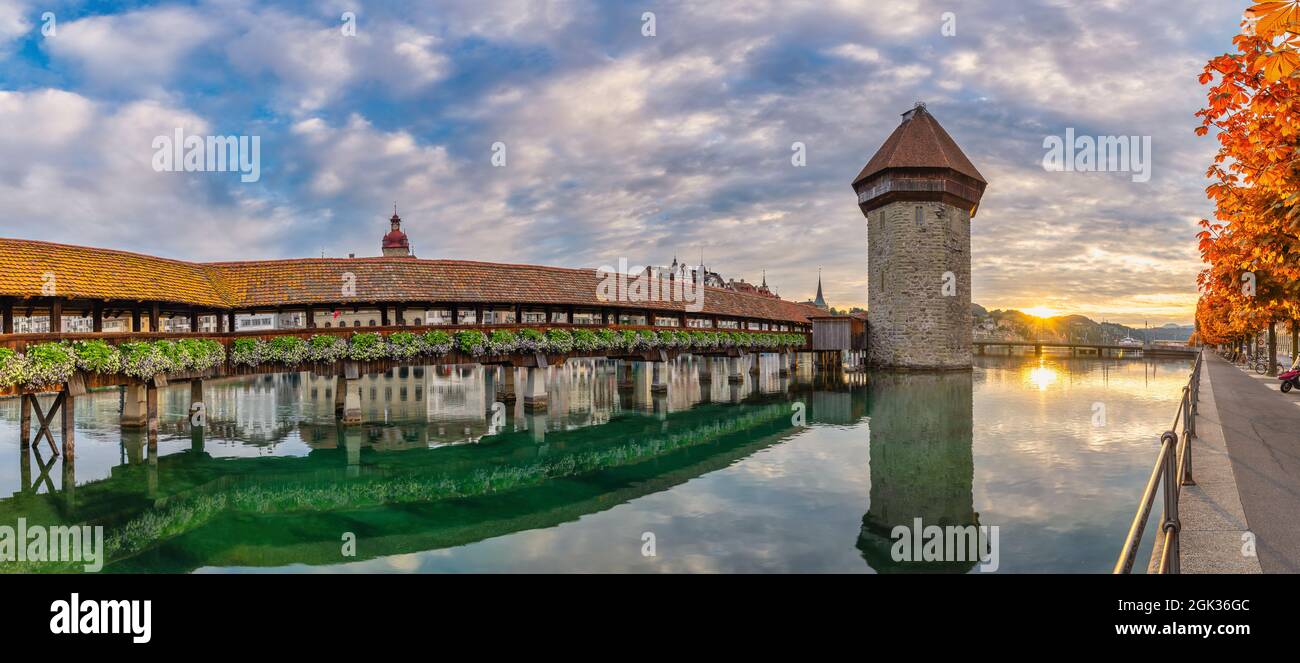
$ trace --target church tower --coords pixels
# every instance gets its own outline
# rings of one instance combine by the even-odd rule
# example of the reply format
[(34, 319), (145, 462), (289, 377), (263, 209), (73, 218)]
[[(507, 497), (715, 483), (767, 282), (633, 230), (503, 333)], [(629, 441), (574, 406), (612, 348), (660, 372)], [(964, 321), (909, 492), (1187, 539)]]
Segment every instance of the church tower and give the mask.
[(821, 309), (826, 310), (829, 308), (823, 296), (821, 273), (820, 267), (819, 271), (816, 296), (813, 302), (813, 305)]
[(902, 115), (902, 121), (852, 183), (868, 227), (868, 338), (870, 364), (883, 368), (930, 370), (969, 369), (972, 365), (970, 225), (988, 183), (929, 111), (920, 103)]
[(394, 215), (390, 219), (390, 231), (382, 238), (382, 255), (386, 257), (413, 257), (407, 236), (401, 229), (401, 220), (394, 205)]

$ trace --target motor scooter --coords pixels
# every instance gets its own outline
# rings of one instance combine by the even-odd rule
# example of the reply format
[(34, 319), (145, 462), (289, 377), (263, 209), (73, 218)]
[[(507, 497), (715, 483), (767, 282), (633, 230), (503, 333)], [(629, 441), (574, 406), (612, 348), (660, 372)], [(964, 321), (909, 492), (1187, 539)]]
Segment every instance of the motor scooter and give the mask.
[(1278, 378), (1281, 382), (1280, 388), (1283, 393), (1287, 393), (1293, 388), (1300, 389), (1300, 369), (1293, 369), (1279, 375)]

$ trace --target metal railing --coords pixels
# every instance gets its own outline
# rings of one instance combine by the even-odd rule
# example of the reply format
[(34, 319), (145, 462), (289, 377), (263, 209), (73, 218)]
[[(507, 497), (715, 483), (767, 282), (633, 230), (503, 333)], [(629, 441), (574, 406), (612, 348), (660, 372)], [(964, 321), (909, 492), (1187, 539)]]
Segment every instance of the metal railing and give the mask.
[(1181, 486), (1193, 485), (1191, 443), (1196, 434), (1195, 421), (1198, 405), (1200, 376), (1204, 352), (1197, 355), (1188, 383), (1183, 388), (1178, 412), (1170, 429), (1161, 435), (1158, 457), (1142, 496), (1140, 504), (1112, 573), (1126, 574), (1131, 572), (1156, 495), (1158, 487), (1163, 491), (1164, 513), (1161, 522), (1163, 545), (1156, 573), (1180, 573), (1180, 544), (1179, 537), (1181, 526), (1178, 509)]

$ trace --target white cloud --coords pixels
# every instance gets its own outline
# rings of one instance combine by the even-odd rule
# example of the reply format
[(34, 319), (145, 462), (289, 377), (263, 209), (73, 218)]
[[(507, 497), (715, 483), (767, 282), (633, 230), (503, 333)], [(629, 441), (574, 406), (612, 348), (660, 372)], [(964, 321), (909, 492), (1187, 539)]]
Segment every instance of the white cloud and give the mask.
[(279, 107), (299, 116), (306, 116), (344, 97), (350, 86), (363, 81), (378, 81), (389, 93), (410, 94), (444, 78), (450, 70), (450, 59), (438, 50), (441, 41), (434, 36), (400, 23), (358, 19), (356, 36), (345, 36), (337, 25), (323, 23), (313, 18), (268, 11), (246, 17), (239, 35), (233, 39), (226, 50), (229, 60), (244, 74), (250, 76), (269, 74), (275, 79), (274, 100)]
[[(495, 39), (526, 43), (562, 39), (581, 15), (594, 15), (597, 6), (584, 0), (450, 0), (440, 4), (438, 14), (429, 16), (433, 21), (445, 25), (450, 33), (460, 36), (490, 36)], [(640, 11), (633, 17), (639, 21)]]
[(25, 4), (16, 0), (0, 0), (0, 57), (6, 56), (10, 49), (12, 42), (32, 30), (34, 26), (26, 19), (26, 13), (29, 11)]
[(836, 56), (864, 63), (876, 63), (881, 61), (881, 54), (877, 49), (856, 44), (848, 43), (832, 48), (829, 52)]
[(58, 24), (58, 34), (45, 40), (41, 43), (54, 59), (70, 61), (85, 72), (94, 84), (138, 91), (160, 90), (168, 86), (190, 52), (202, 46), (218, 32), (216, 21), (196, 10), (183, 7), (165, 7), (135, 11), (119, 15), (98, 15)]
[(19, 167), (34, 153), (68, 144), (91, 128), (96, 112), (94, 105), (89, 99), (73, 93), (55, 89), (45, 89), (26, 93), (0, 91), (0, 152), (11, 155), (23, 155), (25, 159), (6, 159), (1, 167), (12, 168)]
[(214, 259), (275, 254), (277, 241), (296, 224), (286, 223), (291, 213), (262, 199), (255, 188), (238, 185), (238, 176), (231, 173), (157, 173), (151, 167), (153, 137), (172, 134), (177, 126), (200, 136), (210, 130), (208, 122), (189, 111), (152, 101), (138, 101), (114, 109), (72, 92), (46, 89), (29, 92), (0, 92), (0, 150), (24, 158), (4, 160), (0, 182), (0, 235), (120, 248), (179, 257)]

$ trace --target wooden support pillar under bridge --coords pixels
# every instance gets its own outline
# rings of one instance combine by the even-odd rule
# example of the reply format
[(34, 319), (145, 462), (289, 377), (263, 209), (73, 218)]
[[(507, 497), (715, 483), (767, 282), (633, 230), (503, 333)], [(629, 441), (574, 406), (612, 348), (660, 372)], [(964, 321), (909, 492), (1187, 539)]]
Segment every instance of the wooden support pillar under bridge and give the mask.
[(814, 351), (815, 365), (816, 369), (820, 371), (827, 371), (838, 372), (843, 370), (843, 362), (841, 352), (837, 350), (833, 350), (827, 351), (824, 350), (820, 351)]
[[(29, 449), (33, 441), (39, 444), (42, 439), (47, 442), (50, 450), (56, 456), (62, 454), (66, 460), (75, 456), (75, 404), (77, 396), (86, 394), (85, 387), (79, 376), (74, 375), (72, 381), (64, 386), (62, 391), (57, 392), (48, 410), (43, 409), (36, 395), (29, 393), (20, 395), (20, 447)], [(57, 420), (60, 425), (61, 444), (56, 446), (52, 431)], [(32, 413), (35, 414), (37, 426), (34, 437), (32, 433)]]

